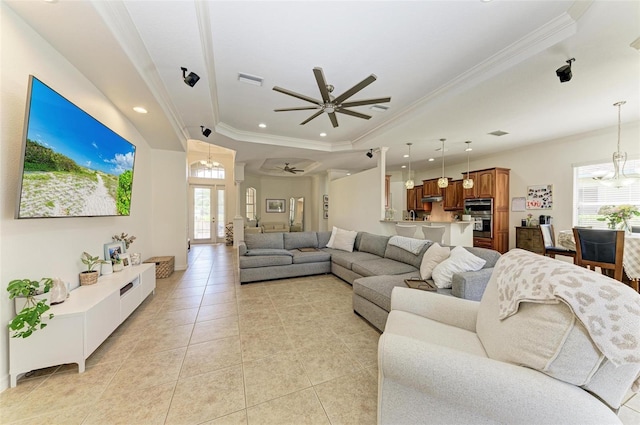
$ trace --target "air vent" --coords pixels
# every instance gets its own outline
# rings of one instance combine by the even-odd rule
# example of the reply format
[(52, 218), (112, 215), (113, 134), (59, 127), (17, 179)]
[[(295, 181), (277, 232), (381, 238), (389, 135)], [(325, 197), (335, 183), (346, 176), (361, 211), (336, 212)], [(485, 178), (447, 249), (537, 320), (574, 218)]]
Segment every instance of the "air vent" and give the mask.
[(370, 107), (371, 110), (378, 112), (386, 112), (389, 108), (388, 106), (376, 104)]
[(504, 131), (498, 130), (494, 131), (489, 133), (488, 134), (496, 136), (503, 136), (509, 134), (509, 133)]
[(245, 83), (254, 85), (258, 86), (262, 86), (263, 82), (263, 78), (258, 76), (248, 74), (244, 73), (238, 73), (238, 80)]

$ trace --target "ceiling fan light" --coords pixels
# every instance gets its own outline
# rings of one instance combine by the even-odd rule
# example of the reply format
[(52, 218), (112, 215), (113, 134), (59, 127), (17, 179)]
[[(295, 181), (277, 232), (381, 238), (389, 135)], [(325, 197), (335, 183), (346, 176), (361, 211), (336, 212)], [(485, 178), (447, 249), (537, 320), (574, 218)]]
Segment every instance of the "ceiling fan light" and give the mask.
[(444, 177), (440, 177), (442, 178), (439, 178), (437, 184), (440, 189), (448, 187), (448, 178)]

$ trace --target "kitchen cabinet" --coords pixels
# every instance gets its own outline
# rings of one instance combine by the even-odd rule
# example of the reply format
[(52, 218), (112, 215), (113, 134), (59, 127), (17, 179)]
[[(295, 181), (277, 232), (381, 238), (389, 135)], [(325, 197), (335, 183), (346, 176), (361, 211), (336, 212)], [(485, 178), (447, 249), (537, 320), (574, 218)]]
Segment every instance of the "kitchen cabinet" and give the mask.
[(450, 180), (448, 187), (444, 189), (444, 196), (443, 209), (446, 211), (453, 211), (462, 210), (464, 207), (463, 189), (462, 184), (462, 180)]
[(477, 184), (477, 189), (476, 196), (479, 198), (491, 198), (495, 196), (495, 182), (496, 168), (491, 170), (485, 170), (476, 172), (477, 178), (474, 185), (475, 187)]
[[(414, 186), (414, 189), (407, 189), (407, 211), (413, 210), (416, 211), (425, 211), (424, 205), (421, 200), (423, 196), (423, 186)], [(427, 209), (430, 210), (431, 208)]]
[(423, 196), (427, 197), (428, 196), (443, 196), (443, 190), (438, 187), (437, 183), (438, 179), (432, 179), (428, 180), (423, 180)]
[[(477, 177), (477, 172), (470, 172), (468, 173), (469, 179), (473, 180), (474, 184), (474, 186), (470, 189), (464, 189), (463, 187), (463, 199), (474, 199), (478, 197), (477, 194), (478, 187), (477, 182), (478, 178)], [(467, 179), (467, 173), (463, 173), (465, 179), (466, 177)]]

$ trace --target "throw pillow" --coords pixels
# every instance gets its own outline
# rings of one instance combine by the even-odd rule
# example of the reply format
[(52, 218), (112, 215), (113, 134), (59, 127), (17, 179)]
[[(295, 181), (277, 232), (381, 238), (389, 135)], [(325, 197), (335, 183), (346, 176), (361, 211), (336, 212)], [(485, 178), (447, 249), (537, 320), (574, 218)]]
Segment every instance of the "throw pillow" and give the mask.
[(336, 234), (332, 248), (349, 252), (353, 251), (355, 240), (357, 235), (357, 231), (350, 231), (338, 228)]
[(338, 228), (334, 226), (333, 227), (332, 232), (328, 242), (327, 241), (326, 247), (331, 248), (335, 247), (334, 246), (335, 238)]
[(443, 247), (438, 244), (439, 243), (435, 243), (428, 248), (423, 257), (420, 267), (420, 274), (422, 279), (430, 279), (434, 268), (443, 261), (449, 258), (451, 251), (449, 247)]
[(443, 261), (434, 268), (432, 273), (432, 277), (434, 281), (439, 288), (451, 288), (453, 274), (462, 272), (477, 271), (483, 267), (486, 261), (472, 254), (460, 245), (451, 250), (449, 258)]

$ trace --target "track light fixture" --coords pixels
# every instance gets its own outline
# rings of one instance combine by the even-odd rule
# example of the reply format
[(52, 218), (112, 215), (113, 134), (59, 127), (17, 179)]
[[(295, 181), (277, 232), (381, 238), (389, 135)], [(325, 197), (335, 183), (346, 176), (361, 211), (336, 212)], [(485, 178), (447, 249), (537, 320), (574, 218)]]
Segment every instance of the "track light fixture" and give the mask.
[(183, 76), (184, 82), (191, 87), (192, 87), (197, 83), (200, 78), (197, 74), (191, 72), (187, 75), (186, 73), (188, 68), (182, 67), (181, 68)]
[(373, 149), (370, 149), (366, 154), (366, 155), (368, 158), (372, 158), (373, 156)]
[(575, 58), (572, 58), (566, 61), (567, 65), (561, 67), (556, 70), (556, 74), (560, 80), (561, 83), (570, 81), (572, 78), (571, 64), (575, 61)]
[(203, 135), (206, 137), (207, 137), (211, 134), (211, 130), (202, 126), (201, 125), (201, 130)]

